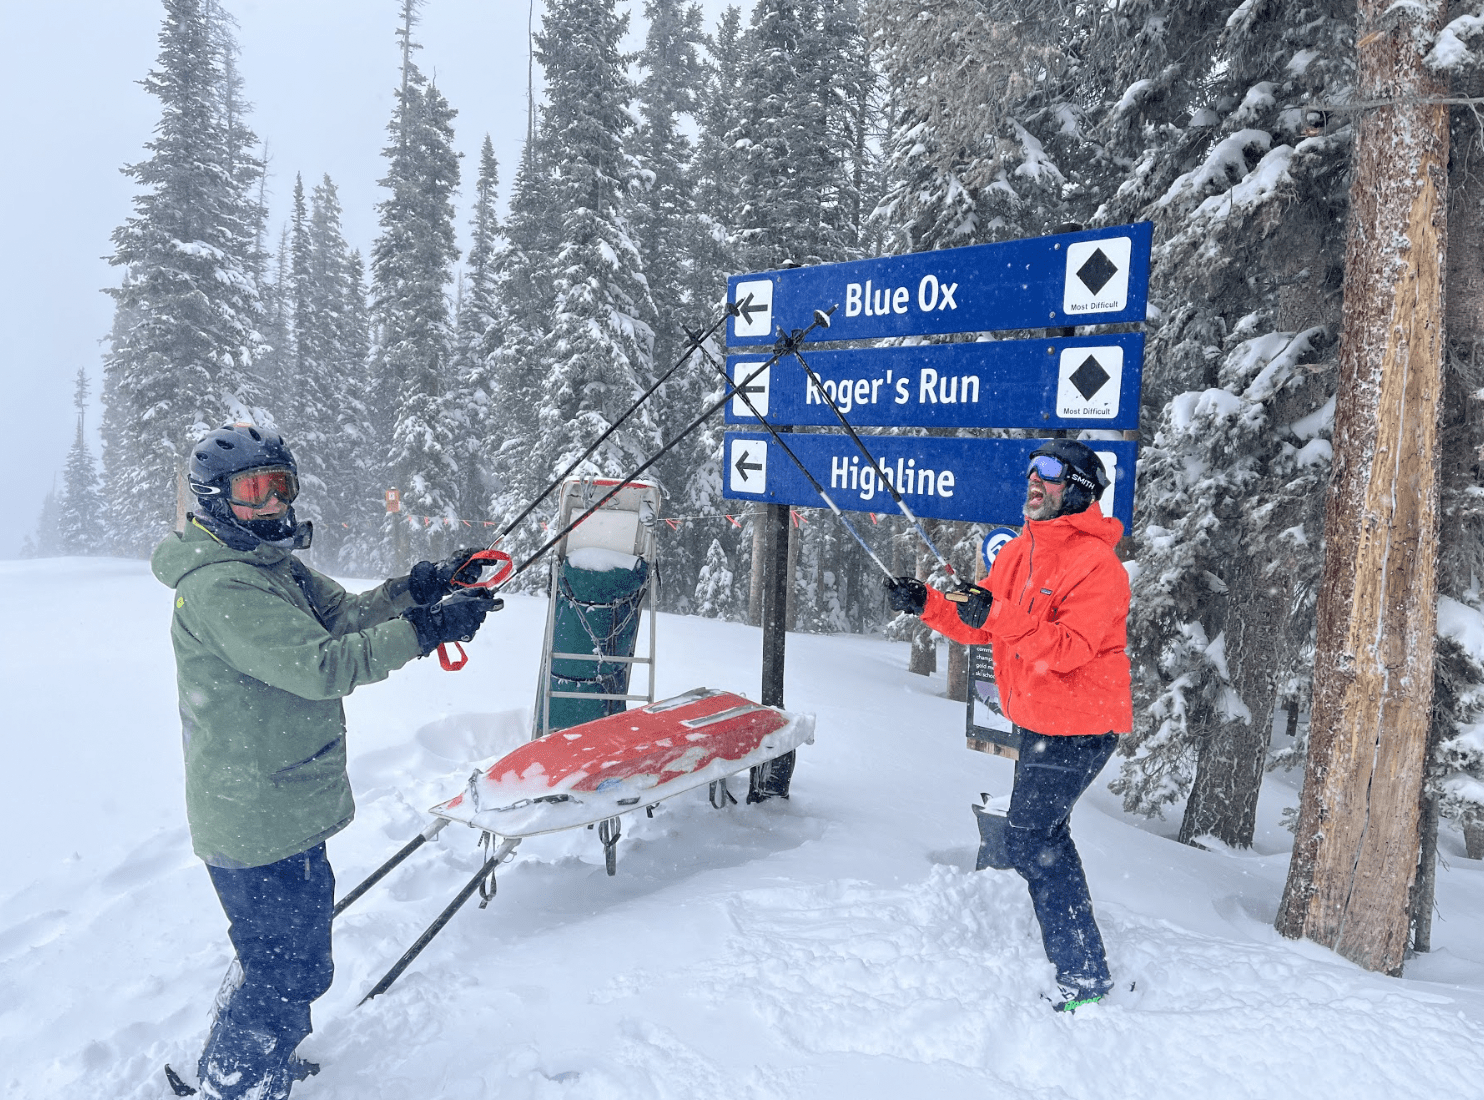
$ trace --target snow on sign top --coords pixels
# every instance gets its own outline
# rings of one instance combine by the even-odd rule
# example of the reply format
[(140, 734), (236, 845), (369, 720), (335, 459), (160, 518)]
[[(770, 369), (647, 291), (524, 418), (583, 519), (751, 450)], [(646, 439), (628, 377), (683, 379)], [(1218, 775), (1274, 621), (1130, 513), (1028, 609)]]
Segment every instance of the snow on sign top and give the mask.
[(830, 326), (811, 333), (812, 340), (845, 341), (909, 336), (1064, 327), (1071, 324), (1138, 322), (1146, 318), (1152, 223), (1142, 223), (989, 244), (730, 277), (728, 299), (738, 307), (727, 332), (732, 347), (772, 343), (779, 328), (788, 331), (808, 327), (816, 311), (836, 307)]

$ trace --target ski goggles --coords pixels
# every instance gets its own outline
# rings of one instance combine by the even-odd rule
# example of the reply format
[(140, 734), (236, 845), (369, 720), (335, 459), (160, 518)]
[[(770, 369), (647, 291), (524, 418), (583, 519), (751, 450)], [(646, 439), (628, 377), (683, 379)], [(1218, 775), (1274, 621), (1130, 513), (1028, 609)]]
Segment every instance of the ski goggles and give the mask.
[(299, 492), (299, 480), (293, 471), (283, 467), (250, 469), (230, 476), (228, 483), (228, 500), (233, 504), (245, 507), (260, 508), (274, 495), (285, 504), (293, 503)]
[(1061, 484), (1068, 480), (1089, 489), (1095, 488), (1090, 479), (1054, 455), (1040, 454), (1031, 458), (1026, 475), (1027, 479), (1034, 473), (1044, 482), (1050, 484)]

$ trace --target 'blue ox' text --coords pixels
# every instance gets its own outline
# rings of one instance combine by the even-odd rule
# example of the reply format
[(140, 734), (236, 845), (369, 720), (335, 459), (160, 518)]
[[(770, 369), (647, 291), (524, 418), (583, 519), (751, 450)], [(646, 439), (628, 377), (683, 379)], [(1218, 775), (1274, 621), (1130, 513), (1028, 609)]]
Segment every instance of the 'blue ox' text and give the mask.
[[(901, 494), (952, 497), (954, 492), (955, 476), (952, 470), (937, 471), (926, 468), (917, 468), (915, 459), (898, 458), (895, 467), (883, 464), (882, 471), (887, 481), (896, 486)], [(857, 491), (863, 501), (872, 500), (879, 488), (885, 494), (886, 488), (880, 484), (876, 469), (870, 464), (862, 462), (858, 455), (848, 458), (831, 456), (830, 487)]]
[[(882, 387), (887, 386), (887, 395), (895, 405), (906, 405), (913, 399), (913, 388), (909, 376), (894, 377), (894, 372), (888, 369), (885, 378), (822, 380), (824, 393), (842, 413), (849, 413), (854, 407), (878, 404)], [(980, 398), (980, 379), (978, 375), (941, 375), (931, 367), (918, 371), (916, 397), (919, 405), (936, 404), (978, 403)], [(805, 404), (824, 404), (819, 388), (810, 381), (806, 381)]]
[[(907, 287), (872, 289), (872, 281), (868, 280), (864, 284), (850, 283), (846, 285), (845, 316), (884, 316), (890, 314), (907, 314), (912, 297)], [(957, 304), (954, 297), (959, 284), (955, 282), (950, 284), (940, 283), (936, 276), (929, 274), (920, 279), (916, 297), (916, 305), (924, 313), (946, 310), (956, 310)]]

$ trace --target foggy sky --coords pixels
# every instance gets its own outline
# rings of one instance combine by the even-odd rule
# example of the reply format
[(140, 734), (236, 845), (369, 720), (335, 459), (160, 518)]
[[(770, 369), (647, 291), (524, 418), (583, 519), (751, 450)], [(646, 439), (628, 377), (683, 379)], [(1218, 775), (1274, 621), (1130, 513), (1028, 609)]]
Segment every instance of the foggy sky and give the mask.
[[(0, 0), (11, 48), (0, 78), (6, 121), (0, 181), (0, 366), (6, 416), (0, 438), (0, 519), (0, 558), (16, 556), (24, 536), (34, 530), (42, 499), (59, 475), (76, 426), (71, 400), (74, 373), (81, 365), (94, 381), (87, 417), (89, 447), (99, 456), (101, 341), (110, 329), (112, 301), (101, 288), (117, 285), (117, 271), (103, 259), (112, 249), (110, 233), (132, 213), (133, 185), (119, 167), (140, 160), (158, 117), (158, 102), (137, 84), (154, 64), (163, 9), (158, 0)], [(347, 241), (367, 256), (376, 231), (374, 206), (386, 193), (377, 187), (400, 58), (396, 37), (398, 0), (226, 0), (239, 25), (240, 69), (252, 110), (247, 123), (267, 145), (272, 243), (287, 215), (296, 171), (310, 190), (327, 171), (338, 186)], [(457, 216), (461, 249), (467, 246), (469, 208), (483, 135), (489, 132), (499, 162), (502, 211), (526, 131), (527, 0), (428, 0), (415, 37), (423, 46), (416, 59), (456, 109), (456, 147), (464, 154)], [(642, 32), (640, 0), (620, 2), (634, 12), (629, 45), (637, 48)], [(725, 5), (721, 0), (705, 0), (707, 30)]]

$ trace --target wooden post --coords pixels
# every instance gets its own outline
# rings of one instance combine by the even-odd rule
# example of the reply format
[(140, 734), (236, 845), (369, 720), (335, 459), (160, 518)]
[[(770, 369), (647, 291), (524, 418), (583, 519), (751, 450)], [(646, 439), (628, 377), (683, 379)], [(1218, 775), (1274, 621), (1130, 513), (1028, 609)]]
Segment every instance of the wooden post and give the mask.
[(1410, 896), (1419, 860), (1421, 795), (1432, 703), (1437, 551), (1437, 446), (1442, 379), (1447, 200), (1448, 108), (1424, 101), (1446, 95), (1446, 82), (1423, 66), (1416, 36), (1436, 36), (1444, 17), (1444, 5), (1423, 6), (1426, 28), (1407, 15), (1388, 20), (1389, 0), (1359, 0), (1357, 100), (1386, 102), (1357, 114), (1334, 437), (1334, 466), (1326, 510), (1326, 555), (1319, 596), (1310, 744), (1293, 857), (1276, 926), (1281, 933), (1322, 943), (1367, 969), (1399, 974), (1410, 935)]
[(761, 701), (765, 706), (784, 706), (784, 676), (788, 580), (788, 560), (790, 513), (788, 505), (764, 505), (764, 515), (758, 518), (760, 525), (766, 528), (766, 547), (764, 559), (762, 623), (763, 637)]
[(766, 574), (767, 534), (766, 505), (759, 510), (754, 510), (751, 515), (752, 530), (751, 537), (751, 568), (749, 580), (749, 592), (746, 621), (750, 625), (761, 625), (763, 618), (763, 604), (764, 578)]

